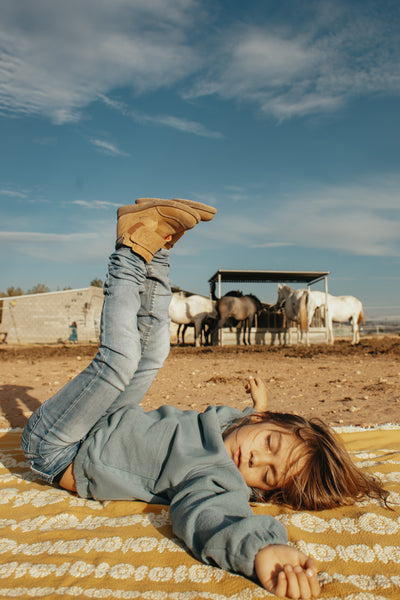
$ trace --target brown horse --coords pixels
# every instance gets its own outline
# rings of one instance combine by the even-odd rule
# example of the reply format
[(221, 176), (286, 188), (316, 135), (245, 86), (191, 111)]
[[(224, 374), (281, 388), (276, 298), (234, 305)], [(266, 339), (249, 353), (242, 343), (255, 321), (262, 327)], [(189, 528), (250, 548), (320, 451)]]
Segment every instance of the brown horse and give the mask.
[[(215, 307), (218, 314), (218, 319), (213, 333), (215, 334), (219, 329), (225, 326), (229, 323), (238, 326), (239, 322), (242, 330), (243, 344), (251, 344), (250, 340), (251, 328), (253, 324), (254, 317), (258, 310), (262, 310), (262, 304), (258, 298), (252, 294), (244, 295), (240, 292), (229, 292), (217, 301)], [(238, 344), (240, 344), (240, 331), (238, 328), (237, 339)], [(213, 340), (215, 340), (215, 335), (213, 335)], [(246, 338), (246, 330), (247, 332), (247, 341)]]

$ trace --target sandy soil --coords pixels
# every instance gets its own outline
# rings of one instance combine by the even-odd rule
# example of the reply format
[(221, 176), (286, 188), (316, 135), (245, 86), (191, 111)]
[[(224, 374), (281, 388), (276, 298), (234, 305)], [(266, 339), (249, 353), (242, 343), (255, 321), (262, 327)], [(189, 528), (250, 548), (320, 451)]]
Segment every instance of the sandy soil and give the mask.
[[(307, 417), (318, 416), (332, 425), (366, 425), (390, 423), (400, 424), (400, 336), (362, 338), (360, 345), (354, 347), (347, 341), (336, 341), (334, 346), (322, 345), (283, 347), (262, 346), (213, 348), (173, 347), (164, 367), (159, 373), (142, 404), (146, 410), (163, 404), (172, 404), (182, 408), (192, 408), (202, 411), (210, 404), (230, 404), (243, 409), (250, 400), (244, 391), (245, 378), (250, 374), (258, 374), (268, 384), (270, 409), (296, 412)], [(90, 361), (97, 351), (95, 346), (72, 345), (68, 346), (10, 346), (2, 345), (0, 351), (0, 428), (22, 427), (31, 413), (44, 401), (80, 372)]]

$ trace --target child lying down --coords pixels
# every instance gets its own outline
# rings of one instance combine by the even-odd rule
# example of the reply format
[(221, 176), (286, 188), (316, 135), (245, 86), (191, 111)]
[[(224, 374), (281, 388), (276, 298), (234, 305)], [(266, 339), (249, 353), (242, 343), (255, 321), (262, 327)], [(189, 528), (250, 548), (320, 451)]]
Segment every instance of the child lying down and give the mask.
[(286, 528), (269, 515), (254, 515), (249, 505), (249, 500), (279, 503), (298, 509), (318, 510), (348, 504), (365, 497), (379, 498), (385, 502), (388, 494), (377, 480), (357, 468), (329, 428), (319, 420), (308, 421), (297, 415), (267, 411), (267, 390), (259, 378), (250, 376), (245, 385), (254, 405), (241, 412), (228, 406), (210, 406), (205, 412), (183, 411), (167, 405), (146, 413), (139, 405), (169, 351), (169, 326), (168, 309), (171, 296), (169, 277), (169, 250), (185, 232), (201, 221), (210, 221), (217, 210), (206, 205), (186, 200), (165, 200), (144, 198), (118, 210), (117, 247), (110, 257), (104, 295), (99, 351), (91, 364), (44, 404), (30, 417), (22, 436), (22, 446), (31, 468), (44, 480), (77, 493), (82, 497), (100, 500), (140, 500), (151, 503), (169, 504), (173, 531), (200, 561), (240, 574), (259, 582), (264, 588), (280, 597), (308, 599), (319, 596), (316, 562), (288, 544)]

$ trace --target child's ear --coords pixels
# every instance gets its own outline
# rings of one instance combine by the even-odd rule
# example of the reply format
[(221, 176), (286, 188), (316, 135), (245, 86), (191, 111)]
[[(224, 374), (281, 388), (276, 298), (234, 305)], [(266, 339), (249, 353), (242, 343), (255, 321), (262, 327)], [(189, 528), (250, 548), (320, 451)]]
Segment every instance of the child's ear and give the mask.
[(255, 413), (250, 416), (250, 421), (253, 423), (257, 423), (263, 421), (265, 421), (265, 419), (262, 415), (258, 413)]

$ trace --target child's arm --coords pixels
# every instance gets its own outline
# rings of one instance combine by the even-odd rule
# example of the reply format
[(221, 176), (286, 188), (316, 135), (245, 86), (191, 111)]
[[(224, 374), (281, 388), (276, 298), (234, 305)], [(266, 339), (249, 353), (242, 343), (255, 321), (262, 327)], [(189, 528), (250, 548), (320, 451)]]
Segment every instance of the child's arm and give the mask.
[(254, 409), (258, 412), (263, 412), (267, 410), (267, 391), (266, 387), (261, 378), (257, 377), (249, 376), (245, 384), (246, 393), (249, 393), (252, 397)]
[(320, 587), (317, 578), (317, 570), (314, 561), (296, 549), (285, 545), (270, 545), (261, 549), (257, 554), (255, 558), (255, 567), (258, 578), (265, 589), (279, 597), (286, 597), (296, 599), (304, 599), (316, 598), (320, 592)]

